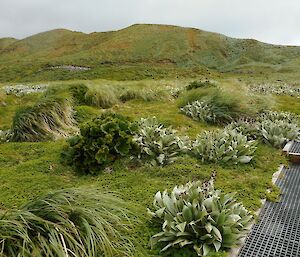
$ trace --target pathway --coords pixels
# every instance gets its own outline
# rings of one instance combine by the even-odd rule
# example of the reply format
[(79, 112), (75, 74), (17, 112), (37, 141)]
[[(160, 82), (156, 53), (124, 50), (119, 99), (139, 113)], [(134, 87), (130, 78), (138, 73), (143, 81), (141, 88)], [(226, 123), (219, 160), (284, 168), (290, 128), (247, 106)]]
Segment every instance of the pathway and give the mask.
[[(275, 183), (280, 187), (282, 192), (281, 201), (278, 203), (267, 201), (264, 205), (260, 214), (259, 223), (255, 224), (247, 238), (245, 244), (237, 257), (300, 257), (300, 164), (290, 164), (289, 168), (283, 168), (279, 177)], [(297, 143), (291, 143), (290, 147), (295, 153)], [(288, 150), (286, 152), (290, 154)]]

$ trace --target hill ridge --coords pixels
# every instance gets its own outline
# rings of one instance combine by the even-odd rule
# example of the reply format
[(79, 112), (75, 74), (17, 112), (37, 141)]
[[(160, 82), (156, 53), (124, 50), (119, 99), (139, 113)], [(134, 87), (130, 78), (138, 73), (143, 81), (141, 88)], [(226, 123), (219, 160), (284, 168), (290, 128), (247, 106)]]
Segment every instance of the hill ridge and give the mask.
[[(183, 27), (172, 25), (144, 24), (134, 24), (128, 27), (115, 31), (86, 33), (62, 29), (56, 29), (36, 34), (26, 38), (1, 45), (0, 38), (0, 81), (14, 81), (36, 79), (43, 80), (48, 79), (52, 80), (57, 76), (61, 79), (86, 78), (110, 78), (109, 73), (114, 74), (112, 78), (121, 70), (124, 74), (120, 75), (118, 79), (132, 79), (150, 77), (180, 76), (184, 74), (195, 73), (209, 70), (217, 72), (254, 73), (269, 72), (298, 72), (300, 64), (300, 47), (267, 44), (253, 39), (240, 39), (228, 37), (219, 33), (209, 32), (195, 28)], [(49, 70), (48, 67), (65, 65), (84, 66), (91, 67), (91, 70), (80, 73), (70, 73)]]

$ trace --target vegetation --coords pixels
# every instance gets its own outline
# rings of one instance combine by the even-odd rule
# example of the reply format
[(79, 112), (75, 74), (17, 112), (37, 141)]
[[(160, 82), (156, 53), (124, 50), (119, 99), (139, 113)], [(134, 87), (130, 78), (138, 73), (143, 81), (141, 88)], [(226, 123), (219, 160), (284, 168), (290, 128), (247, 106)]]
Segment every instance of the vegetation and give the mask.
[(5, 212), (1, 211), (0, 226), (0, 249), (1, 256), (9, 256), (14, 257), (21, 256), (25, 257), (38, 256), (80, 256), (84, 257), (109, 256), (132, 256), (131, 250), (132, 245), (128, 237), (124, 236), (130, 225), (129, 220), (129, 213), (124, 202), (113, 195), (102, 193), (94, 189), (82, 189), (69, 189), (57, 191), (40, 197), (27, 203), (18, 210), (9, 210)]
[(235, 96), (231, 95), (221, 89), (209, 88), (208, 89), (196, 90), (191, 90), (187, 93), (182, 95), (179, 101), (179, 105), (182, 106), (181, 111), (196, 120), (205, 121), (211, 123), (215, 123), (219, 124), (228, 123), (237, 118), (243, 114), (243, 111), (238, 104), (242, 101)]
[(91, 121), (83, 125), (80, 130), (80, 135), (68, 139), (69, 145), (62, 154), (63, 160), (68, 164), (73, 166), (78, 171), (94, 174), (99, 173), (102, 169), (122, 156), (132, 155), (132, 151), (136, 149), (132, 139), (134, 130), (133, 124), (124, 116), (112, 113), (105, 113), (100, 116), (95, 118)]
[(265, 83), (263, 84), (258, 84), (250, 85), (249, 87), (251, 91), (256, 93), (263, 94), (269, 94), (282, 95), (299, 96), (300, 92), (300, 88), (297, 86), (292, 85), (283, 83)]
[(46, 97), (41, 99), (36, 105), (19, 109), (15, 115), (11, 131), (12, 135), (10, 140), (19, 142), (28, 141), (32, 142), (36, 141), (55, 140), (62, 137), (67, 137), (77, 132), (76, 123), (73, 116), (74, 112), (70, 100), (59, 96), (55, 96), (51, 97)]
[(84, 98), (85, 100), (85, 104), (98, 107), (105, 108), (109, 108), (118, 103), (118, 99), (114, 90), (114, 89), (107, 86), (100, 87), (92, 86), (91, 85), (85, 94)]
[(249, 139), (253, 139), (260, 138), (264, 142), (273, 146), (277, 148), (282, 148), (288, 141), (298, 139), (300, 134), (300, 129), (298, 126), (298, 118), (295, 114), (288, 112), (265, 111), (255, 120), (249, 121), (245, 120), (241, 120), (237, 122), (232, 123), (226, 127), (229, 129), (234, 129), (243, 134)]
[[(118, 31), (87, 34), (60, 29), (37, 34), (22, 40), (9, 40), (0, 39), (1, 58), (0, 63), (0, 82), (6, 82), (11, 81), (16, 82), (21, 81), (25, 82), (82, 79), (82, 80), (99, 78), (119, 80), (132, 80), (170, 78), (185, 78), (198, 80), (198, 75), (210, 76), (224, 72), (239, 76), (247, 76), (251, 79), (259, 77), (266, 79), (266, 74), (279, 78), (283, 76), (297, 76), (299, 72), (299, 47), (285, 47), (266, 44), (253, 40), (234, 39), (218, 34), (190, 28), (185, 28), (173, 26), (137, 24)], [(67, 65), (75, 68), (65, 69)], [(83, 67), (88, 69), (76, 69), (76, 67)]]
[(142, 118), (139, 122), (137, 131), (134, 135), (133, 140), (137, 144), (139, 151), (139, 158), (148, 159), (152, 165), (165, 165), (173, 162), (177, 159), (180, 154), (188, 151), (190, 147), (190, 141), (188, 137), (182, 137), (178, 136), (176, 131), (169, 127), (165, 127), (160, 123), (159, 123), (155, 117), (147, 119)]
[(161, 231), (152, 237), (152, 244), (159, 244), (164, 246), (161, 251), (163, 252), (171, 248), (186, 248), (194, 250), (198, 256), (206, 256), (211, 252), (218, 251), (225, 248), (230, 248), (235, 245), (238, 239), (243, 236), (245, 232), (249, 227), (252, 217), (242, 204), (237, 202), (232, 194), (225, 194), (220, 191), (214, 189), (213, 181), (211, 180), (201, 185), (200, 181), (194, 182), (188, 182), (186, 185), (176, 186), (169, 195), (166, 189), (162, 194), (159, 190), (155, 195), (154, 204), (154, 211), (150, 213), (161, 226)]
[(299, 133), (300, 129), (296, 124), (292, 124), (284, 121), (282, 120), (275, 121), (267, 120), (263, 120), (259, 125), (259, 130), (261, 134), (263, 141), (277, 148), (282, 148), (288, 141), (298, 139), (299, 137)]
[(235, 130), (226, 129), (222, 131), (210, 132), (204, 132), (198, 136), (192, 147), (193, 154), (197, 158), (203, 162), (208, 161), (206, 162), (235, 163), (233, 164), (242, 163), (248, 163), (252, 160), (254, 152), (256, 151), (256, 142), (252, 140), (248, 140), (247, 136), (243, 135)]
[[(281, 98), (287, 96), (258, 96), (245, 90), (243, 83), (235, 79), (216, 79), (219, 87), (202, 87), (186, 91), (185, 87), (191, 79), (187, 80), (174, 80), (116, 81), (97, 80), (74, 81), (55, 83), (50, 83), (45, 93), (33, 93), (20, 96), (0, 94), (0, 128), (4, 131), (10, 128), (13, 116), (19, 107), (33, 107), (45, 99), (65, 98), (73, 105), (75, 120), (82, 129), (86, 128), (87, 142), (86, 148), (75, 141), (83, 142), (83, 134), (69, 140), (74, 143), (74, 148), (63, 138), (56, 141), (36, 142), (9, 142), (0, 144), (0, 209), (5, 213), (12, 213), (11, 209), (21, 211), (24, 204), (39, 195), (46, 194), (50, 191), (65, 188), (89, 187), (116, 193), (125, 201), (123, 207), (135, 205), (134, 213), (141, 214), (142, 222), (129, 227), (122, 235), (122, 239), (116, 238), (114, 242), (129, 243), (127, 235), (137, 240), (134, 244), (135, 253), (129, 253), (129, 256), (197, 256), (196, 252), (191, 245), (171, 247), (163, 253), (159, 251), (169, 243), (160, 242), (152, 250), (148, 246), (149, 238), (162, 231), (161, 223), (157, 223), (145, 215), (147, 207), (155, 211), (151, 204), (154, 195), (158, 190), (171, 189), (178, 185), (185, 184), (189, 181), (208, 181), (212, 171), (217, 171), (215, 187), (226, 194), (236, 192), (235, 198), (251, 211), (256, 211), (261, 205), (261, 198), (277, 199), (279, 191), (271, 182), (272, 175), (280, 163), (285, 163), (285, 159), (277, 149), (264, 144), (258, 125), (266, 115), (288, 117), (288, 115), (270, 113), (257, 116), (266, 106), (277, 111), (283, 110), (297, 112), (297, 98), (289, 96), (288, 104)], [(206, 133), (217, 134), (223, 131), (223, 122), (215, 124), (194, 120), (181, 113), (177, 107), (183, 107), (186, 100), (191, 99), (198, 101), (210, 100), (218, 91), (221, 97), (226, 96), (220, 102), (235, 102), (234, 113), (238, 119), (235, 123), (245, 127), (240, 130), (236, 128), (238, 136), (243, 133), (242, 140), (247, 140), (245, 145), (257, 139), (250, 149), (255, 149), (255, 158), (251, 159), (251, 165), (242, 165), (234, 158), (226, 162), (205, 161), (199, 163), (199, 158), (194, 151), (185, 153), (191, 147), (187, 143), (183, 149), (178, 149), (178, 138), (182, 139), (188, 136), (196, 143), (198, 134), (202, 135)], [(113, 92), (118, 102), (112, 104), (108, 113), (99, 106), (93, 105), (86, 101), (86, 95), (90, 89), (99, 92), (106, 91)], [(111, 143), (99, 140), (105, 138), (104, 134), (114, 135), (121, 140), (128, 137), (132, 144), (128, 153), (122, 154), (116, 152)], [(161, 131), (167, 131), (162, 138), (170, 132), (171, 145), (165, 145), (164, 150), (167, 156), (161, 166), (156, 157), (161, 150), (159, 142), (160, 134), (151, 133), (151, 128), (156, 127)], [(141, 151), (142, 146), (133, 139), (141, 137), (141, 127), (145, 131), (150, 131), (151, 136), (142, 138), (148, 148), (156, 149), (151, 156)], [(102, 145), (111, 149), (107, 158), (108, 162), (99, 164), (95, 158), (95, 151), (102, 149)], [(210, 257), (225, 257), (227, 249), (224, 245), (215, 253), (216, 247), (210, 243)], [(90, 158), (86, 166), (77, 157), (87, 158), (79, 149), (84, 149)], [(130, 128), (130, 132), (119, 130), (119, 125), (125, 122)], [(76, 165), (73, 160), (78, 161), (81, 174), (73, 172)], [(123, 118), (116, 118), (110, 111), (120, 113)], [(285, 118), (285, 122), (294, 123), (298, 120)], [(232, 131), (236, 126), (231, 124), (225, 129)], [(140, 154), (141, 161), (131, 157)], [(75, 158), (71, 157), (77, 150), (79, 154)], [(156, 165), (144, 165), (143, 161), (152, 163)], [(69, 161), (70, 167), (60, 160)], [(88, 176), (84, 174), (100, 174), (97, 176)], [(113, 123), (115, 130), (108, 130)], [(157, 118), (154, 122), (151, 118), (154, 114)], [(132, 120), (141, 120), (137, 123), (132, 123)], [(147, 121), (148, 125), (144, 126), (142, 121)], [(250, 130), (255, 126), (255, 134)], [(253, 153), (248, 155), (244, 156), (253, 157)], [(195, 78), (198, 82), (203, 78)], [(169, 142), (165, 138), (162, 142)], [(268, 188), (272, 193), (267, 193)], [(244, 126), (244, 122), (250, 123)]]
[(215, 83), (212, 82), (208, 80), (204, 80), (206, 81), (194, 81), (189, 84), (186, 88), (186, 90), (190, 90), (200, 88), (207, 87), (211, 87), (215, 86)]

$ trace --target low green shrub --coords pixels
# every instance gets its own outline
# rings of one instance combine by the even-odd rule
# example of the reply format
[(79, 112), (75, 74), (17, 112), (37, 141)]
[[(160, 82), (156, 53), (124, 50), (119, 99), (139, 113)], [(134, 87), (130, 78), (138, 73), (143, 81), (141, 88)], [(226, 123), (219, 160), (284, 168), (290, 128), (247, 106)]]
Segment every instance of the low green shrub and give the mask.
[(159, 123), (155, 117), (151, 118), (145, 119), (142, 118), (138, 123), (138, 128), (133, 138), (134, 142), (137, 144), (139, 151), (139, 158), (149, 160), (151, 164), (156, 165), (165, 165), (174, 162), (178, 157), (182, 153), (186, 152), (190, 147), (190, 142), (188, 137), (179, 137), (176, 132), (176, 131), (169, 127), (165, 127), (160, 123)]
[(166, 189), (163, 193), (157, 192), (154, 199), (154, 211), (149, 211), (152, 216), (161, 226), (161, 231), (150, 239), (153, 246), (158, 244), (163, 246), (162, 251), (172, 251), (172, 247), (176, 252), (179, 247), (195, 252), (199, 256), (205, 256), (210, 253), (217, 252), (221, 249), (228, 249), (234, 246), (249, 228), (252, 217), (242, 204), (236, 201), (233, 194), (225, 194), (218, 190), (214, 189), (212, 178), (209, 182), (202, 184), (199, 181), (195, 182), (190, 182), (185, 185), (177, 186), (173, 189), (170, 196)]
[(124, 202), (118, 198), (110, 194), (105, 194), (93, 189), (67, 189), (48, 194), (33, 200), (17, 210), (0, 211), (0, 255), (4, 257), (61, 256), (71, 256), (90, 257), (105, 256), (109, 257), (122, 256), (132, 256), (132, 251), (133, 247), (129, 238), (126, 234), (130, 226), (129, 213)]
[(106, 166), (113, 163), (117, 159), (123, 156), (131, 155), (135, 149), (135, 145), (132, 139), (135, 128), (133, 124), (128, 119), (128, 118), (118, 114), (112, 113), (103, 113), (102, 115), (83, 125), (80, 130), (81, 134), (69, 139), (69, 145), (62, 154), (64, 161), (68, 164), (73, 166), (75, 170), (87, 173), (94, 174), (98, 173)]
[(25, 141), (35, 141), (54, 140), (63, 137), (67, 137), (78, 132), (74, 118), (74, 113), (71, 101), (63, 97), (57, 96), (50, 96), (42, 98), (35, 106), (22, 108), (17, 111), (13, 120), (11, 141), (16, 141), (20, 142)]
[(254, 152), (256, 151), (256, 142), (253, 140), (248, 140), (246, 136), (240, 133), (235, 130), (226, 129), (222, 131), (205, 132), (198, 136), (193, 144), (192, 149), (192, 153), (195, 157), (203, 162), (226, 163), (228, 162), (236, 164), (239, 163), (248, 163), (252, 160)]

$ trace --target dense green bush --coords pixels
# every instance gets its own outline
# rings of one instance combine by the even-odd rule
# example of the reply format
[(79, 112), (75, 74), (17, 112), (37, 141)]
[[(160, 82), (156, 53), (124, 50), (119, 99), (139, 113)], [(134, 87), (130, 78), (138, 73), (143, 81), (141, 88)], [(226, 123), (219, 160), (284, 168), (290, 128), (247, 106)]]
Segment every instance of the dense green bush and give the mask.
[(131, 155), (135, 149), (135, 145), (132, 140), (132, 136), (134, 131), (134, 126), (128, 119), (128, 118), (118, 114), (112, 113), (105, 113), (98, 117), (94, 118), (93, 120), (83, 125), (80, 130), (81, 134), (69, 139), (69, 147), (66, 148), (62, 155), (67, 164), (72, 165), (76, 170), (93, 174), (97, 173), (106, 166), (112, 163), (117, 159), (123, 156)]
[(103, 256), (107, 257), (124, 256), (132, 256), (132, 244), (126, 234), (129, 227), (129, 213), (124, 202), (118, 198), (112, 195), (103, 193), (93, 189), (68, 189), (48, 194), (38, 198), (26, 204), (19, 210), (0, 211), (0, 255), (4, 257), (30, 257), (35, 256), (39, 257), (48, 256), (58, 257), (59, 256), (69, 256), (92, 257)]
[(226, 129), (222, 131), (207, 132), (206, 131), (197, 137), (192, 147), (192, 153), (195, 157), (203, 162), (207, 162), (224, 163), (230, 162), (235, 164), (240, 163), (248, 163), (252, 160), (254, 152), (256, 151), (256, 142), (252, 140), (248, 140), (246, 136), (240, 133), (235, 130)]
[(183, 248), (196, 252), (198, 256), (205, 256), (209, 253), (233, 247), (248, 229), (252, 219), (252, 217), (242, 204), (237, 202), (232, 194), (225, 194), (213, 188), (213, 179), (208, 182), (203, 184), (199, 182), (190, 182), (185, 185), (177, 186), (173, 189), (170, 196), (166, 189), (163, 193), (157, 192), (154, 199), (154, 210), (149, 212), (153, 217), (161, 226), (162, 231), (152, 237), (151, 240), (152, 245), (162, 245), (162, 251)]
[(56, 96), (48, 96), (42, 98), (37, 104), (31, 107), (22, 108), (17, 111), (13, 120), (11, 141), (34, 141), (53, 140), (63, 137), (67, 137), (78, 132), (74, 118), (74, 113), (71, 101), (64, 97)]
[(154, 165), (165, 165), (174, 162), (178, 157), (182, 153), (187, 151), (190, 147), (190, 142), (188, 137), (179, 137), (176, 132), (176, 131), (169, 127), (165, 127), (160, 123), (159, 123), (155, 117), (147, 119), (141, 119), (138, 125), (137, 131), (134, 136), (133, 140), (137, 144), (139, 151), (139, 157), (150, 161)]

